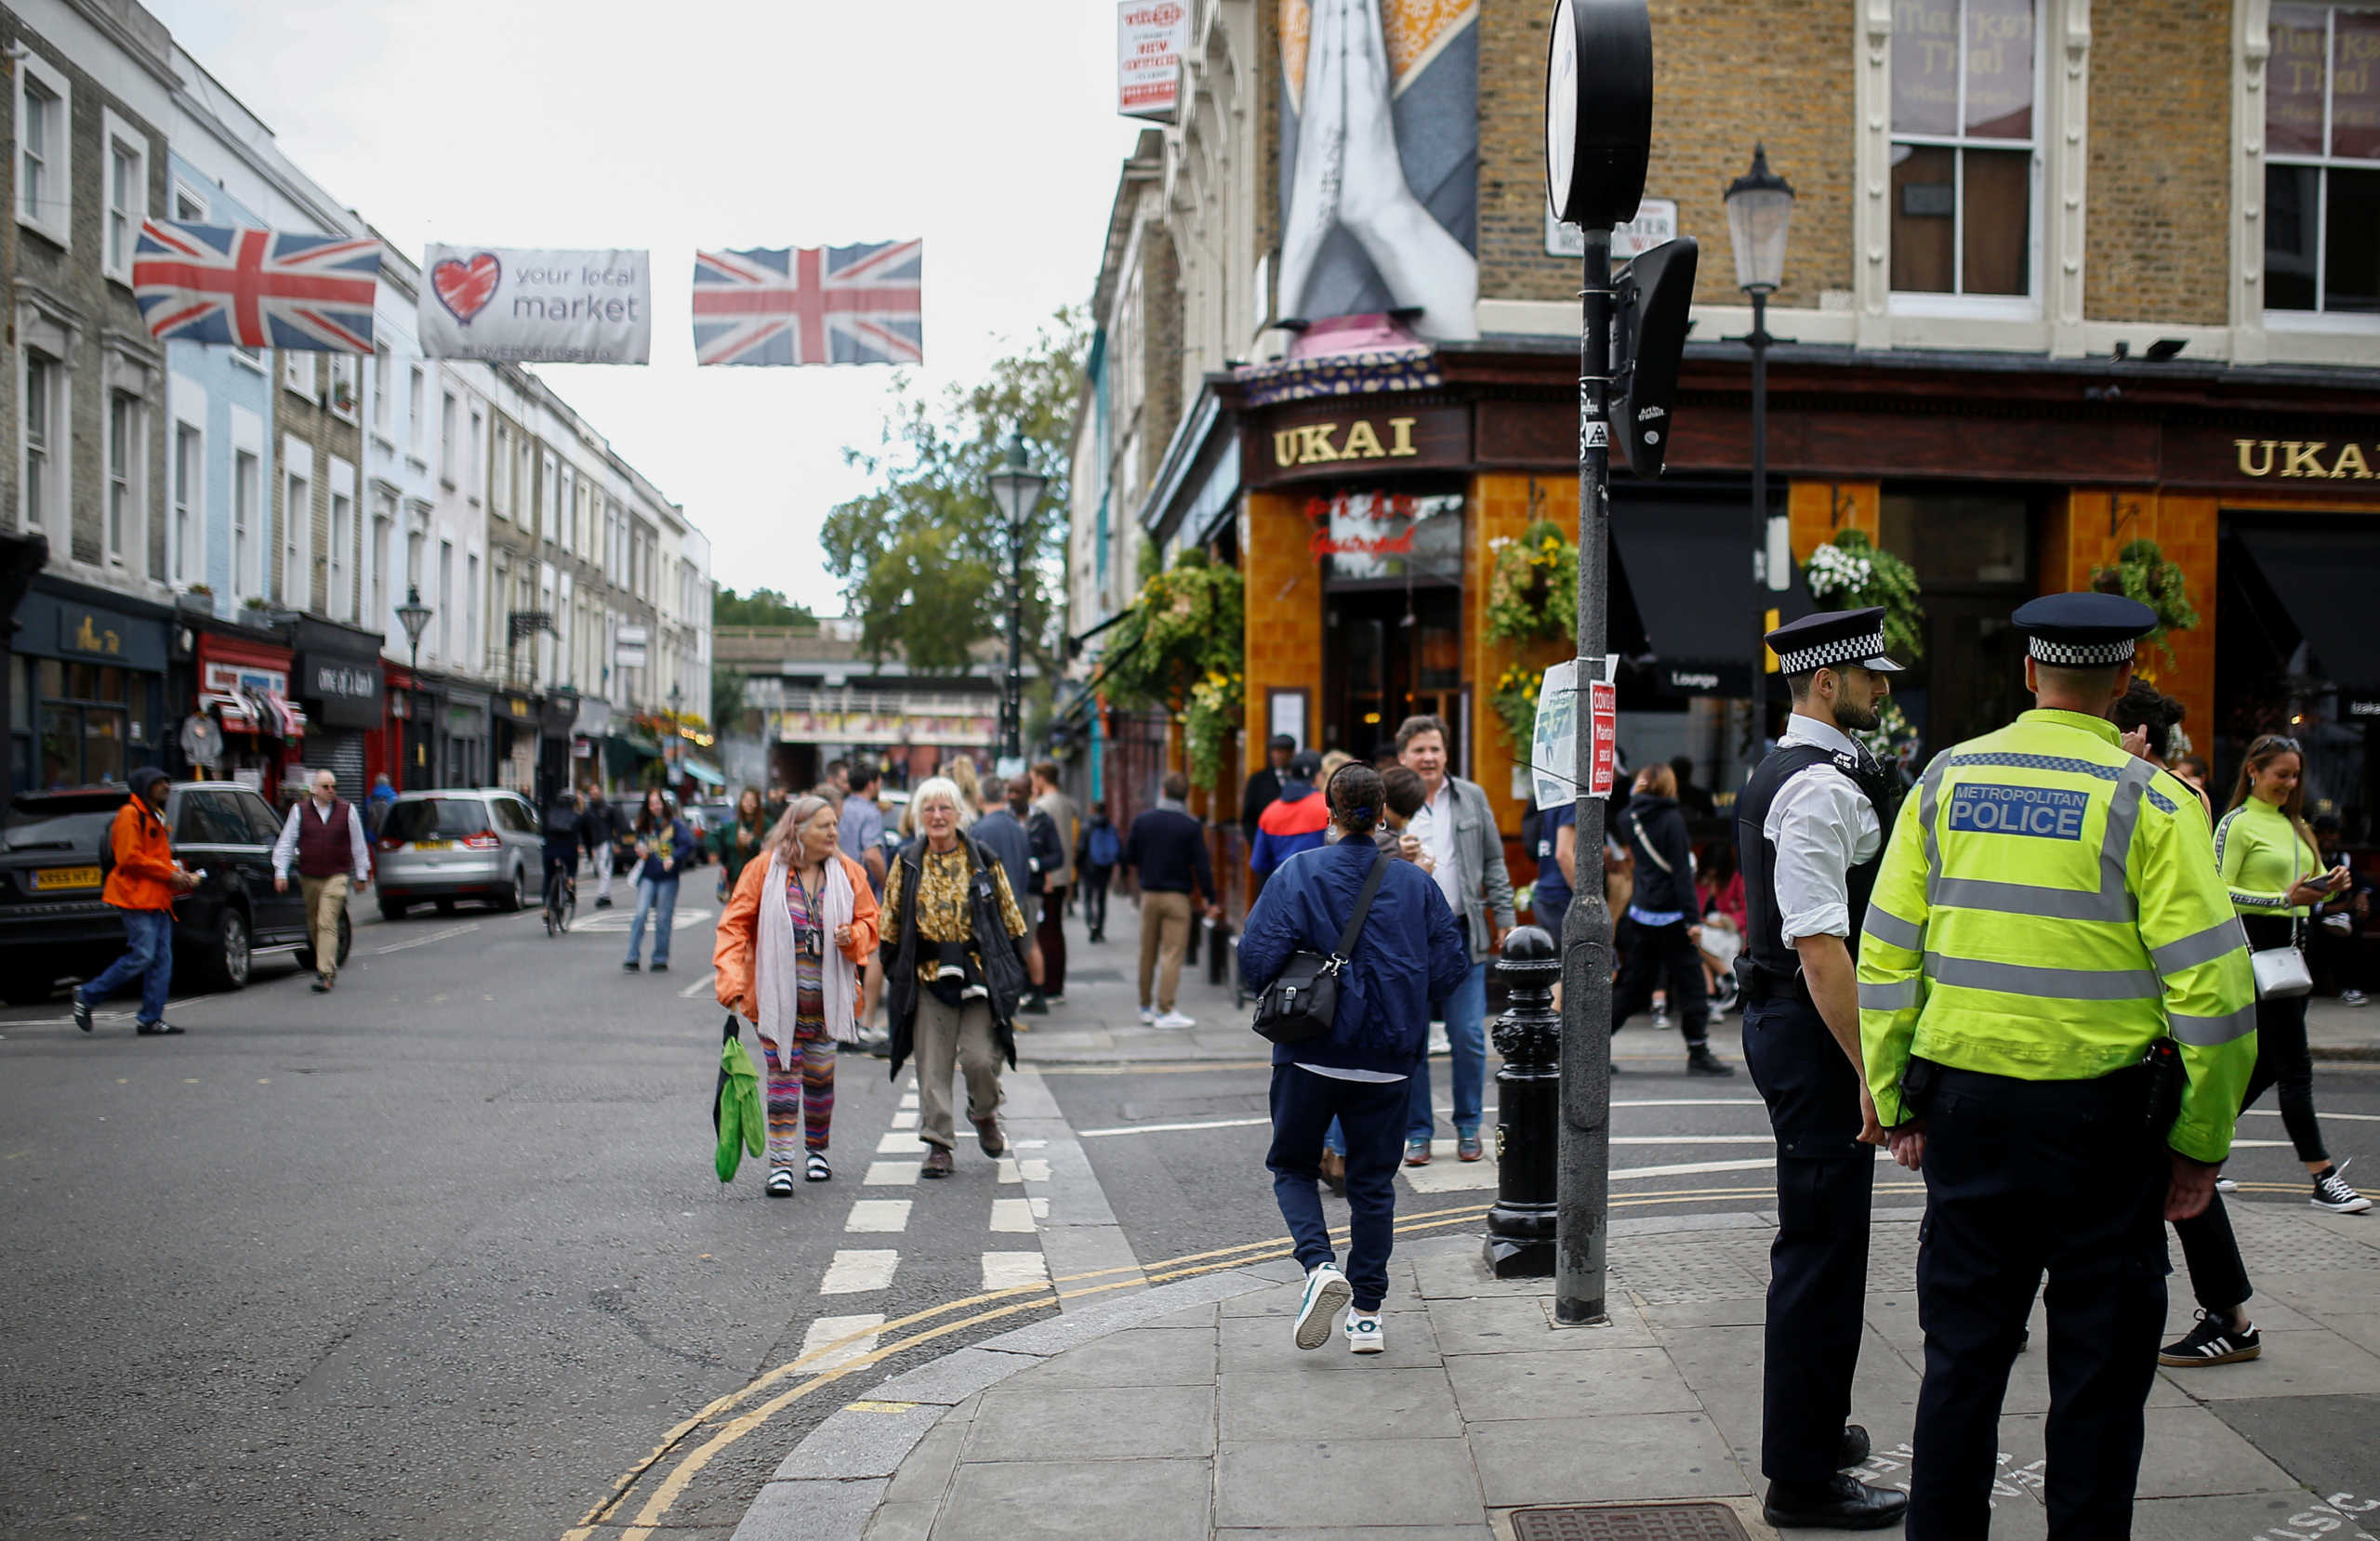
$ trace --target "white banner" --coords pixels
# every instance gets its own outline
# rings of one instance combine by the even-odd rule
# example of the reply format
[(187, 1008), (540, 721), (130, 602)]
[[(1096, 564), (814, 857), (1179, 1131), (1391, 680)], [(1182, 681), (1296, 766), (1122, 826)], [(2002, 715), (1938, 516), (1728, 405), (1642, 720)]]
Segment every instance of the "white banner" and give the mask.
[(1190, 10), (1185, 0), (1126, 0), (1117, 9), (1118, 84), (1117, 112), (1123, 115), (1170, 118), (1176, 107), (1182, 59), (1188, 46)]
[(488, 361), (639, 364), (649, 362), (651, 332), (649, 253), (643, 250), (536, 250), (431, 244), (426, 248), (424, 267), (427, 283), (418, 308), (419, 335), (425, 356)]

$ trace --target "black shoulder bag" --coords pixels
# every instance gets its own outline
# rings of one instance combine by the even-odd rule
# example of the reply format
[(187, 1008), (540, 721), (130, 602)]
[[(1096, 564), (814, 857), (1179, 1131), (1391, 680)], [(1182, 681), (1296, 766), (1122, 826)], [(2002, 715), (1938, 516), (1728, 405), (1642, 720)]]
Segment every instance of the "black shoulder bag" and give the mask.
[(1291, 955), (1277, 978), (1261, 994), (1252, 1028), (1260, 1035), (1277, 1044), (1296, 1044), (1331, 1034), (1338, 1002), (1338, 976), (1349, 959), (1392, 858), (1383, 850), (1378, 853), (1333, 953), (1328, 957), (1302, 948)]

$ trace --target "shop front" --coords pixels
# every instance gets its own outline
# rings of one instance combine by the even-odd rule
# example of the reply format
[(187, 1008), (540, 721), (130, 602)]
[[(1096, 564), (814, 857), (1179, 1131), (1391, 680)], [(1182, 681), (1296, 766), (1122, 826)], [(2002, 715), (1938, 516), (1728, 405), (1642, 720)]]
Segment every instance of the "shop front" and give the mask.
[(601, 784), (609, 789), (610, 777), (602, 757), (602, 744), (612, 729), (612, 709), (607, 698), (580, 696), (577, 700), (571, 729), (569, 745), (570, 784), (583, 792), (588, 786)]
[(492, 698), (487, 692), (450, 681), (443, 698), (439, 750), (441, 768), (436, 785), (453, 788), (483, 787), (494, 784), (492, 753)]
[(284, 769), (300, 753), (308, 726), (307, 715), (290, 697), (294, 653), (273, 637), (216, 624), (202, 624), (193, 634), (194, 696), (178, 736), (184, 762), (192, 772), (206, 779), (231, 779), (272, 797), (284, 783)]
[(11, 784), (18, 790), (123, 783), (136, 767), (167, 763), (165, 679), (173, 612), (153, 605), (43, 574), (34, 576), (18, 608), (9, 667)]
[(492, 698), (491, 710), (496, 757), (494, 784), (524, 796), (536, 797), (541, 718), (537, 698), (524, 691), (500, 691)]
[(558, 688), (540, 702), (540, 739), (536, 781), (538, 807), (548, 806), (572, 783), (573, 740), (580, 698), (575, 691)]
[(302, 617), (296, 624), (295, 689), (309, 716), (309, 728), (300, 757), (305, 771), (329, 768), (334, 772), (340, 796), (360, 804), (371, 784), (366, 735), (378, 735), (385, 724), (385, 686), (377, 636), (330, 623)]

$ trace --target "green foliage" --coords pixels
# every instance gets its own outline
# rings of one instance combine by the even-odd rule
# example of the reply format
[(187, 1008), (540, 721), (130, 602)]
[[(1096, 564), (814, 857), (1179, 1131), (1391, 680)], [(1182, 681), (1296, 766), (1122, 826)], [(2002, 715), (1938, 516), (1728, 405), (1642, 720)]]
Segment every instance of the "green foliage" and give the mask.
[(2149, 606), (2156, 614), (2159, 622), (2147, 639), (2159, 652), (2166, 668), (2175, 667), (2175, 658), (2165, 639), (2170, 631), (2191, 629), (2200, 619), (2188, 595), (2186, 578), (2180, 566), (2166, 560), (2157, 542), (2146, 538), (2130, 541), (2120, 550), (2116, 565), (2093, 570), (2092, 587), (2101, 592), (2124, 596)]
[(738, 732), (750, 729), (747, 705), (747, 675), (737, 666), (714, 661), (710, 674), (712, 718), (723, 732)]
[(1850, 610), (1880, 605), (1884, 610), (1884, 633), (1887, 652), (1912, 661), (1924, 655), (1924, 615), (1917, 575), (1906, 561), (1876, 545), (1860, 530), (1844, 530), (1814, 552), (1805, 571), (1809, 591), (1830, 610)]
[(781, 592), (765, 587), (754, 589), (749, 595), (741, 596), (732, 587), (721, 586), (714, 591), (713, 622), (715, 626), (814, 627), (816, 619), (807, 606), (791, 602)]
[(1225, 674), (1217, 670), (1193, 684), (1184, 714), (1186, 768), (1194, 785), (1213, 786), (1221, 776), (1223, 749), (1230, 737), (1241, 726), (1244, 703), (1244, 677), (1237, 673)]
[(1063, 592), (1056, 580), (1066, 534), (1072, 427), (1086, 343), (1080, 310), (1058, 312), (1024, 349), (994, 362), (982, 382), (951, 388), (937, 401), (928, 401), (902, 375), (879, 443), (872, 450), (846, 449), (846, 457), (875, 482), (873, 489), (832, 509), (820, 534), (830, 571), (842, 582), (849, 611), (862, 619), (864, 649), (878, 660), (898, 651), (915, 672), (953, 673), (966, 670), (973, 644), (1006, 633), (1011, 558), (1009, 531), (990, 497), (986, 480), (1008, 431), (1022, 433), (1033, 466), (1050, 478), (1045, 496), (1025, 522), (1022, 582), (1025, 645), (1048, 678), (1058, 668), (1053, 632)]
[(1557, 524), (1543, 520), (1533, 523), (1519, 540), (1501, 542), (1496, 548), (1485, 626), (1489, 638), (1514, 643), (1548, 640), (1571, 635), (1576, 623), (1579, 558), (1577, 544)]
[(1242, 673), (1244, 663), (1244, 600), (1241, 575), (1236, 570), (1211, 563), (1204, 552), (1195, 549), (1180, 552), (1171, 567), (1148, 578), (1127, 618), (1115, 626), (1105, 652), (1104, 683), (1110, 698), (1124, 705), (1182, 712), (1193, 705), (1193, 689), (1219, 676), (1233, 681)]
[(1491, 704), (1501, 718), (1514, 748), (1515, 764), (1532, 764), (1534, 724), (1545, 672), (1516, 665), (1503, 670), (1491, 695)]

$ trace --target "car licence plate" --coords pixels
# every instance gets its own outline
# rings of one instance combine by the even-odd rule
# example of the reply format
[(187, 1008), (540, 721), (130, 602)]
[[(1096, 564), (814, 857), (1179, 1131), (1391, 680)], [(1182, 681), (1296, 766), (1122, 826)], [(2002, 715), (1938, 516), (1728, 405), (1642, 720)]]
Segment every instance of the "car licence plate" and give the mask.
[(413, 843), (413, 849), (417, 851), (445, 851), (454, 849), (454, 842), (445, 840), (421, 840)]
[(39, 870), (33, 876), (33, 887), (36, 891), (100, 887), (102, 882), (101, 868), (93, 866), (54, 868)]

